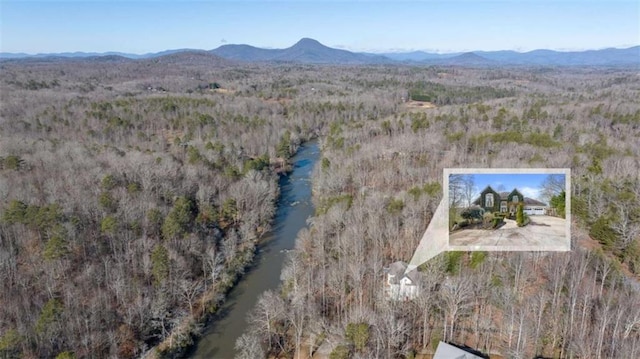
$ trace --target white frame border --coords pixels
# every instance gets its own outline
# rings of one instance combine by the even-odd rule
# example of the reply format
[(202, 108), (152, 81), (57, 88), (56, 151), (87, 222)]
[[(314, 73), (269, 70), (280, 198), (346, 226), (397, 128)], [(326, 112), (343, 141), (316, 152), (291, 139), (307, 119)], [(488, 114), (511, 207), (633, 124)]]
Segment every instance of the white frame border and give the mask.
[[(566, 201), (565, 208), (565, 230), (566, 240), (564, 245), (560, 246), (492, 246), (480, 245), (454, 246), (448, 245), (448, 251), (571, 251), (571, 169), (569, 168), (445, 168), (443, 171), (443, 200), (447, 207), (449, 206), (449, 176), (452, 174), (565, 174), (565, 196)], [(447, 244), (449, 244), (449, 230), (447, 227)], [(447, 211), (447, 225), (449, 222), (449, 211)]]

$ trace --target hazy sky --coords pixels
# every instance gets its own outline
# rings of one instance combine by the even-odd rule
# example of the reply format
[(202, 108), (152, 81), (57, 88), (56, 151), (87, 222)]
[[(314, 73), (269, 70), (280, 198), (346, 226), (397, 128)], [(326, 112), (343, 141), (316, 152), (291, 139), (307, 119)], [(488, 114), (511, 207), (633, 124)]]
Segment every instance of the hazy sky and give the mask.
[(225, 43), (243, 43), (261, 47), (283, 48), (290, 46), (303, 37), (311, 37), (326, 45), (355, 51), (424, 50), (442, 52), (502, 49), (524, 51), (542, 48), (561, 50), (598, 49), (608, 47), (628, 47), (640, 44), (640, 1), (577, 0), (495, 1), (454, 0), (446, 1), (304, 1), (160, 1), (154, 0), (132, 1), (60, 1), (0, 0), (0, 51), (33, 53), (75, 51), (99, 52), (110, 51), (142, 53), (181, 48), (213, 49)]

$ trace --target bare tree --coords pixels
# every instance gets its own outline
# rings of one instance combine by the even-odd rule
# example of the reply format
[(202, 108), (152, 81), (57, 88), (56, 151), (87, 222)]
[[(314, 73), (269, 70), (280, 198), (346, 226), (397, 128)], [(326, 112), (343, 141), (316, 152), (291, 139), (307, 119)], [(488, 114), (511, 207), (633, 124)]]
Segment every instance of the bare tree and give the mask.
[(565, 190), (566, 182), (565, 175), (559, 174), (549, 174), (543, 181), (541, 184), (542, 190), (543, 195), (548, 198), (552, 196), (560, 193)]
[(235, 357), (237, 359), (247, 359), (264, 358), (265, 354), (260, 344), (259, 338), (255, 335), (245, 333), (240, 336), (237, 340), (235, 344), (235, 349), (237, 353)]

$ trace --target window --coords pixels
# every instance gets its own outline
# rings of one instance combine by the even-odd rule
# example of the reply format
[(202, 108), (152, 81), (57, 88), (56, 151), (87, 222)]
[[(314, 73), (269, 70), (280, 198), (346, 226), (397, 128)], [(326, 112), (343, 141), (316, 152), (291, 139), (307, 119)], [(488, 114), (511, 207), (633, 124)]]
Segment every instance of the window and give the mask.
[(516, 195), (515, 194), (512, 198), (512, 202), (519, 202), (519, 197)]
[(485, 207), (493, 207), (494, 205), (494, 197), (492, 193), (489, 193), (485, 195)]
[(507, 201), (502, 201), (501, 204), (500, 208), (500, 212), (507, 212)]

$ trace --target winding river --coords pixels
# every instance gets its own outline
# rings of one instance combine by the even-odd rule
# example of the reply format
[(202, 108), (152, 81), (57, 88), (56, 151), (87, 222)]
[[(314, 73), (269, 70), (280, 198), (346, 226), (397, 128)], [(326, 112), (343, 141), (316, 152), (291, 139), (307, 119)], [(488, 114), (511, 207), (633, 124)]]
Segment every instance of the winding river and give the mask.
[(276, 289), (280, 283), (280, 275), (286, 255), (286, 251), (294, 248), (295, 240), (298, 232), (307, 225), (307, 219), (313, 215), (314, 208), (311, 199), (311, 172), (320, 155), (317, 142), (311, 141), (301, 146), (296, 154), (292, 159), (293, 165), (293, 171), (287, 176), (281, 177), (279, 181), (280, 189), (280, 194), (272, 231), (260, 247), (253, 266), (230, 292), (225, 303), (206, 331), (189, 357), (200, 359), (232, 359), (235, 355), (234, 345), (236, 340), (247, 328), (246, 318), (248, 313), (255, 305), (260, 294), (269, 289)]

